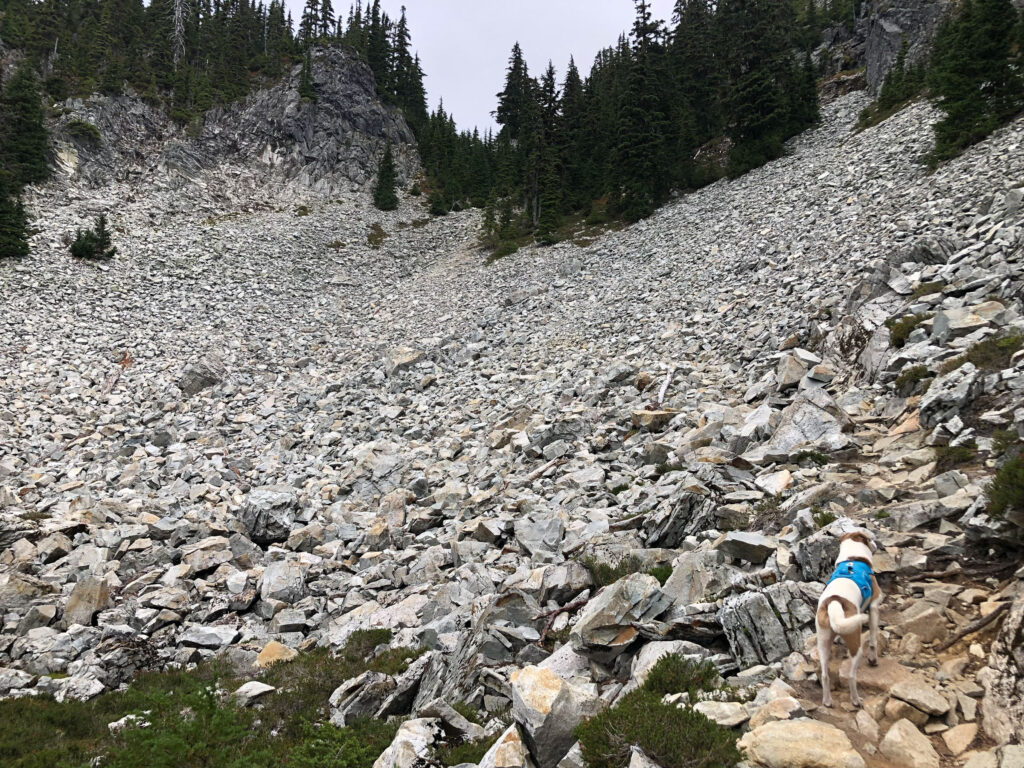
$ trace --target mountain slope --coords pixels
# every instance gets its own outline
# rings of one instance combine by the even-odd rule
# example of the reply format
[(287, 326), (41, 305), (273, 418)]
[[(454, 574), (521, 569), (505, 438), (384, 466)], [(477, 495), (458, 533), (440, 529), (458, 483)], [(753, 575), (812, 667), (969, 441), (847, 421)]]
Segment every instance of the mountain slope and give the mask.
[[(54, 186), (36, 192), (32, 205), (50, 211), (25, 263), (2, 266), (5, 347), (0, 360), (0, 496), (4, 550), (0, 594), (17, 638), (0, 644), (0, 665), (30, 669), (28, 687), (44, 672), (72, 672), (47, 686), (91, 693), (129, 678), (126, 650), (89, 643), (114, 625), (153, 648), (156, 665), (209, 656), (221, 648), (194, 633), (212, 626), (246, 660), (270, 640), (337, 648), (359, 627), (394, 628), (393, 646), (429, 646), (413, 677), (407, 711), (417, 713), (436, 697), (502, 706), (526, 679), (511, 673), (548, 656), (538, 645), (544, 611), (575, 605), (552, 625), (573, 635), (548, 664), (575, 689), (614, 699), (661, 640), (693, 642), (737, 685), (762, 685), (780, 673), (805, 711), (847, 735), (868, 764), (883, 764), (851, 717), (818, 711), (809, 621), (842, 527), (854, 521), (876, 527), (884, 550), (877, 563), (886, 593), (883, 676), (861, 671), (875, 730), (906, 717), (946, 728), (949, 704), (921, 710), (933, 697), (881, 699), (896, 673), (947, 696), (982, 696), (980, 722), (995, 742), (1019, 729), (1015, 663), (995, 625), (944, 652), (926, 646), (1003, 602), (1021, 606), (1014, 558), (989, 555), (1020, 534), (1013, 524), (987, 518), (982, 485), (997, 457), (992, 427), (1024, 431), (1018, 404), (1024, 371), (1019, 353), (994, 373), (963, 367), (938, 376), (926, 395), (893, 382), (915, 365), (937, 375), (943, 363), (994, 333), (1021, 333), (1023, 121), (1012, 124), (931, 175), (915, 162), (930, 143), (931, 107), (918, 103), (868, 132), (851, 130), (866, 98), (856, 93), (827, 106), (823, 126), (795, 139), (786, 158), (677, 200), (646, 221), (581, 248), (567, 243), (489, 263), (472, 247), (479, 220), (472, 212), (429, 221), (410, 199), (394, 214), (377, 213), (361, 196), (318, 201), (307, 215), (271, 210), (220, 217), (173, 194), (120, 198), (111, 225), (125, 229), (120, 256), (102, 269), (70, 263), (58, 241), (82, 214), (110, 206), (124, 185), (91, 191)], [(598, 592), (582, 562), (631, 555), (678, 573), (662, 587), (645, 575)], [(106, 579), (113, 596), (90, 607), (71, 654), (61, 619), (75, 582)], [(977, 447), (957, 471), (947, 472), (934, 445), (971, 438)], [(896, 349), (885, 321), (910, 312), (934, 315)], [(42, 603), (58, 607), (53, 624), (20, 634), (21, 619)], [(302, 614), (282, 632), (270, 617), (292, 608)], [(510, 736), (535, 725), (518, 707)], [(77, 546), (50, 558), (58, 533)], [(921, 736), (930, 747), (952, 755), (942, 736)], [(594, 629), (608, 613), (618, 641)], [(377, 248), (367, 241), (376, 223), (387, 235)], [(173, 590), (175, 615), (155, 618)], [(740, 541), (728, 528), (762, 533)]]

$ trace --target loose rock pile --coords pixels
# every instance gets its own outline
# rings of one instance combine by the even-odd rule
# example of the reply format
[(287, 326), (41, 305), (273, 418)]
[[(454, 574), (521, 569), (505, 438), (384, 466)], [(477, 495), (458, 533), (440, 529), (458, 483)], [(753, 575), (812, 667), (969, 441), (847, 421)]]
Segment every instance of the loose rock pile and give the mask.
[[(383, 215), (360, 197), (310, 199), (310, 211), (236, 212), (232, 199), (204, 199), (196, 184), (148, 196), (116, 184), (93, 191), (67, 186), (39, 191), (33, 202), (41, 228), (31, 261), (0, 265), (5, 303), (0, 371), (0, 696), (89, 697), (127, 682), (139, 670), (225, 655), (240, 668), (316, 646), (341, 647), (358, 628), (394, 629), (394, 645), (429, 649), (398, 676), (369, 672), (342, 685), (331, 698), (333, 723), (362, 715), (412, 715), (378, 765), (414, 766), (445, 731), (478, 736), (450, 704), (460, 700), (492, 713), (511, 706), (513, 721), (480, 766), (577, 766), (572, 726), (632, 690), (665, 652), (709, 659), (743, 697), (698, 704), (705, 715), (735, 729), (752, 766), (1018, 765), (1023, 717), (1018, 639), (1023, 611), (1018, 524), (987, 515), (984, 489), (1010, 432), (1024, 438), (1024, 354), (1015, 351), (994, 370), (972, 362), (948, 370), (942, 365), (988, 340), (1024, 333), (1023, 123), (1016, 123), (930, 176), (913, 160), (927, 149), (934, 112), (918, 104), (863, 134), (850, 130), (865, 98), (852, 94), (829, 105), (822, 127), (795, 140), (786, 159), (680, 199), (647, 221), (583, 247), (565, 243), (486, 264), (474, 246), (474, 213), (427, 221), (414, 199)], [(819, 709), (812, 613), (846, 528), (874, 527), (883, 546), (875, 565), (885, 591), (881, 664), (860, 669), (865, 708)], [(62, 235), (95, 209), (113, 209), (120, 257), (104, 267), (71, 263), (59, 243)], [(593, 569), (629, 559), (634, 572), (600, 588)], [(943, 641), (997, 610), (999, 620), (939, 651)], [(897, 348), (891, 320), (922, 316)], [(372, 223), (389, 234), (379, 250), (366, 242)], [(958, 445), (969, 452), (955, 469), (940, 465)], [(670, 565), (665, 583), (647, 571)]]

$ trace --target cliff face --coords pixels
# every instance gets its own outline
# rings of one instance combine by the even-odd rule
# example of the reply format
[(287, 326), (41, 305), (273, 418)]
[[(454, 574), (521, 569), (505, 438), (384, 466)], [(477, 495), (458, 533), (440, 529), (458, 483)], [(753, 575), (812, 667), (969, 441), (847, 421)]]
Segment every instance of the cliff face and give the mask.
[(860, 25), (862, 35), (865, 39), (865, 58), (866, 76), (869, 87), (875, 91), (880, 87), (886, 75), (893, 65), (905, 40), (908, 46), (908, 62), (917, 62), (929, 55), (936, 31), (953, 6), (952, 0), (875, 0), (868, 7)]
[[(330, 47), (314, 52), (312, 73), (318, 100), (303, 103), (298, 96), (299, 66), (274, 87), (254, 93), (241, 102), (209, 111), (199, 131), (175, 125), (162, 109), (155, 108), (132, 96), (98, 96), (85, 100), (69, 100), (53, 129), (58, 170), (66, 179), (94, 187), (124, 181), (177, 186), (195, 181), (199, 175), (223, 165), (243, 166), (285, 185), (296, 185), (326, 193), (362, 187), (374, 177), (377, 161), (386, 142), (393, 143), (400, 182), (405, 183), (417, 170), (419, 161), (412, 132), (396, 108), (383, 105), (377, 96), (372, 73), (353, 51)], [(81, 122), (92, 124), (99, 132), (98, 140), (82, 129)]]

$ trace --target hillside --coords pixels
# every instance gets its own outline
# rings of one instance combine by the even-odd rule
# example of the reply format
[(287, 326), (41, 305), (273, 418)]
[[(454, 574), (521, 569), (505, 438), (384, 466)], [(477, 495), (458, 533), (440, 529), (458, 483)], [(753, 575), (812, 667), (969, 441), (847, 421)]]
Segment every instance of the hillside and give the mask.
[[(938, 765), (1021, 738), (1020, 668), (1010, 650), (1022, 621), (1018, 526), (987, 517), (983, 490), (1009, 430), (1024, 436), (1024, 356), (962, 365), (922, 386), (947, 360), (995, 335), (1021, 337), (1024, 123), (1016, 122), (930, 175), (914, 161), (929, 148), (932, 108), (917, 103), (874, 129), (852, 130), (866, 97), (853, 93), (825, 107), (822, 126), (791, 141), (786, 158), (679, 198), (646, 221), (579, 246), (568, 242), (489, 263), (476, 248), (477, 213), (429, 219), (411, 197), (393, 215), (374, 211), (362, 195), (308, 195), (301, 211), (268, 193), (254, 201), (197, 194), (207, 177), (137, 196), (129, 179), (97, 189), (62, 182), (35, 189), (28, 202), (40, 215), (30, 260), (0, 265), (3, 297), (0, 409), (0, 695), (92, 696), (128, 681), (136, 670), (227, 655), (245, 679), (261, 676), (251, 663), (271, 640), (296, 648), (340, 648), (359, 628), (391, 628), (393, 646), (429, 649), (395, 683), (407, 694), (398, 705), (367, 683), (331, 699), (333, 718), (380, 711), (424, 717), (414, 753), (439, 736), (436, 698), (497, 712), (514, 701), (512, 725), (480, 765), (555, 765), (573, 743), (563, 730), (668, 650), (709, 658), (728, 681), (757, 699), (701, 710), (724, 722), (756, 720), (741, 744), (764, 765), (802, 765), (817, 739), (833, 740), (828, 765)], [(860, 671), (866, 706), (854, 719), (843, 687), (835, 711), (819, 710), (811, 609), (849, 519), (874, 528), (884, 549), (876, 564), (885, 592), (882, 666)], [(66, 232), (100, 209), (125, 233), (118, 258), (99, 267), (69, 261), (61, 242)], [(668, 582), (637, 574), (599, 590), (584, 563), (617, 563), (628, 555), (638, 570), (669, 566)], [(939, 652), (934, 646), (966, 623), (1012, 602), (1006, 619)], [(537, 710), (538, 664), (578, 705)], [(908, 313), (930, 315), (897, 350), (885, 321)], [(769, 721), (805, 715), (813, 720), (781, 747)], [(952, 469), (947, 444), (971, 446)], [(1014, 760), (1010, 746), (991, 759)]]

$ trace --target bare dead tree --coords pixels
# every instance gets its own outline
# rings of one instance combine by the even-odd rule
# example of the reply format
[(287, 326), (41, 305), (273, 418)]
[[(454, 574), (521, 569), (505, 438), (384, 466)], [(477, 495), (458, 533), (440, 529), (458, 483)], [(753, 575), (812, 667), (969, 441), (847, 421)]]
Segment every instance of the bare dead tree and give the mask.
[(189, 13), (189, 8), (187, 4), (187, 0), (173, 0), (172, 8), (173, 20), (172, 45), (173, 51), (173, 64), (175, 71), (177, 71), (180, 61), (184, 56), (185, 52), (185, 22)]

